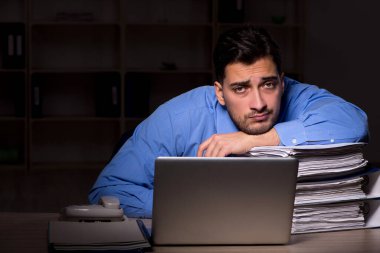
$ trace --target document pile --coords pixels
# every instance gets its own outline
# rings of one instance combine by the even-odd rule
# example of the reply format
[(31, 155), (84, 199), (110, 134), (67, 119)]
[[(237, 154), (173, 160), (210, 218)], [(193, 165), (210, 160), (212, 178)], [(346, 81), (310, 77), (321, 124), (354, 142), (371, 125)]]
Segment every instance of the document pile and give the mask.
[(271, 157), (275, 156), (286, 157), (296, 157), (299, 161), (298, 182), (296, 188), (296, 192), (292, 231), (293, 234), (301, 233), (353, 229), (380, 226), (380, 210), (379, 206), (380, 190), (380, 170), (367, 167), (368, 161), (364, 158), (363, 149), (366, 143), (345, 143), (343, 144), (297, 146), (272, 146), (256, 147), (250, 150), (248, 156), (259, 157)]
[(92, 251), (118, 251), (122, 250), (127, 251), (138, 250), (142, 248), (148, 248), (150, 245), (146, 237), (144, 237), (136, 220), (130, 220), (126, 217), (124, 221), (106, 222), (88, 222), (66, 221), (53, 221), (49, 222), (49, 246), (56, 251)]
[(313, 180), (326, 177), (346, 175), (358, 170), (362, 170), (367, 165), (368, 161), (363, 156), (363, 148), (365, 143), (347, 143), (345, 144), (315, 145), (299, 146), (270, 146), (256, 147), (250, 150), (249, 154), (254, 157), (269, 156), (277, 156), (286, 157), (290, 156), (295, 157), (299, 160), (299, 173), (298, 175), (299, 179), (303, 179), (312, 178)]

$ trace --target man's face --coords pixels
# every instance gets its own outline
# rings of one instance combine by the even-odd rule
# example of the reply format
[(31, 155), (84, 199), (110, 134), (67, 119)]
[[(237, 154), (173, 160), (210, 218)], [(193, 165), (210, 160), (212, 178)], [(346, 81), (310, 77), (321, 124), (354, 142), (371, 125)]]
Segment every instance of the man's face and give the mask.
[(248, 134), (256, 135), (265, 133), (271, 129), (275, 123), (278, 117), (280, 109), (281, 99), (284, 89), (283, 76), (278, 73), (275, 65), (271, 57), (266, 57), (258, 60), (254, 63), (250, 65), (246, 65), (241, 63), (235, 63), (227, 65), (225, 69), (225, 78), (222, 83), (215, 82), (215, 90), (218, 100), (221, 105), (225, 105), (233, 121), (240, 130)]

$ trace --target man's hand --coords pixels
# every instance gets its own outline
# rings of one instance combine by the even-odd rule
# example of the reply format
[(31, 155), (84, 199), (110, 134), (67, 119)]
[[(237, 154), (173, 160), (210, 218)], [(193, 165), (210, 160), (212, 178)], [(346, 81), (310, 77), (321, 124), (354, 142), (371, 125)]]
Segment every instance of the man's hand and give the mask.
[(280, 141), (276, 131), (273, 127), (271, 130), (263, 134), (259, 135), (250, 135), (243, 132), (237, 132), (225, 134), (215, 134), (201, 144), (198, 149), (197, 154), (198, 157), (204, 156), (207, 157), (224, 157), (233, 154), (243, 154), (247, 152), (252, 148), (256, 146), (279, 145)]

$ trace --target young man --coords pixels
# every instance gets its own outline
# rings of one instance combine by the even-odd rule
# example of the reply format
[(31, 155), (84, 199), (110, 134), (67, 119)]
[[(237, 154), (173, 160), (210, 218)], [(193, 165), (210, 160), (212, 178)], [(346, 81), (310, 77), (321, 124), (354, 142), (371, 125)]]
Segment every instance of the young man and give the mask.
[(281, 61), (279, 49), (266, 31), (248, 26), (228, 31), (219, 38), (214, 51), (214, 62), (217, 80), (213, 87), (209, 86), (200, 87), (183, 94), (165, 103), (137, 127), (132, 137), (125, 143), (99, 176), (89, 195), (89, 201), (96, 204), (101, 196), (110, 195), (118, 197), (127, 217), (151, 217), (152, 209), (154, 166), (155, 159), (159, 156), (227, 156), (233, 154), (243, 154), (253, 147), (267, 145), (302, 145), (365, 141), (368, 135), (366, 114), (356, 106), (324, 90), (312, 85), (303, 84), (285, 77), (281, 69)]

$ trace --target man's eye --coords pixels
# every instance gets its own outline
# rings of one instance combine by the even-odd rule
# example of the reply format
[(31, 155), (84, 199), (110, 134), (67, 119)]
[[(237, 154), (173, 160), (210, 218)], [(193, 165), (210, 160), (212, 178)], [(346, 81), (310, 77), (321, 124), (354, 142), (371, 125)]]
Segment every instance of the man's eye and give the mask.
[(265, 82), (263, 86), (266, 88), (271, 89), (275, 88), (276, 84), (275, 86), (275, 83), (271, 82), (266, 82), (266, 84)]
[(236, 93), (244, 93), (246, 89), (245, 87), (241, 86), (236, 86), (238, 87), (234, 87), (233, 91)]

